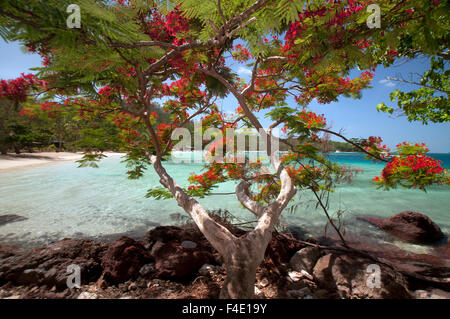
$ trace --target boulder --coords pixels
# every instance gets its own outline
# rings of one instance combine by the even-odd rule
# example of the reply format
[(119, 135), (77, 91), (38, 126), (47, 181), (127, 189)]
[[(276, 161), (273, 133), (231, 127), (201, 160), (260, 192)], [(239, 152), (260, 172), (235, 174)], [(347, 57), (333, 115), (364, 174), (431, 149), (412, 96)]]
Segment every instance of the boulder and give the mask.
[[(320, 288), (330, 291), (336, 292), (340, 298), (352, 299), (354, 298), (363, 299), (367, 298), (374, 299), (400, 299), (411, 298), (405, 277), (400, 273), (382, 264), (375, 266), (373, 261), (360, 256), (331, 253), (320, 258), (315, 265), (313, 273), (316, 280)], [(379, 267), (379, 282), (374, 272)]]
[(46, 272), (42, 270), (37, 268), (38, 269), (27, 269), (23, 271), (21, 276), (18, 278), (18, 282), (22, 284), (33, 284), (38, 282), (44, 278), (46, 273)]
[(0, 226), (4, 225), (8, 223), (23, 221), (28, 219), (28, 218), (18, 215), (10, 214), (6, 214), (8, 215), (0, 215)]
[(27, 284), (55, 286), (59, 289), (67, 289), (66, 282), (68, 275), (67, 270), (68, 266), (74, 264), (80, 266), (81, 276), (81, 282), (86, 283), (97, 280), (101, 276), (102, 270), (99, 260), (107, 248), (107, 244), (103, 243), (97, 243), (90, 240), (76, 239), (66, 239), (49, 244), (46, 246), (28, 250), (19, 250), (13, 254), (8, 254), (6, 258), (0, 258), (0, 285), (8, 281), (18, 284)]
[(290, 265), (293, 270), (298, 271), (304, 270), (309, 273), (312, 273), (315, 264), (320, 257), (321, 253), (319, 248), (313, 247), (305, 247), (294, 254), (290, 261)]
[(172, 241), (165, 244), (155, 252), (154, 259), (155, 257), (155, 268), (157, 272), (157, 276), (161, 278), (172, 279), (177, 279), (195, 274), (203, 265), (213, 262), (214, 258), (209, 249), (199, 244), (194, 248), (184, 248), (179, 241)]
[(147, 233), (145, 237), (146, 242), (150, 243), (159, 242), (157, 241), (164, 243), (174, 240), (179, 240), (184, 237), (187, 237), (185, 232), (181, 227), (173, 226), (158, 226)]
[[(149, 251), (155, 260), (155, 267), (159, 276), (166, 278), (181, 278), (196, 273), (202, 265), (206, 263), (221, 264), (223, 260), (216, 250), (213, 248), (195, 224), (187, 224), (182, 226), (160, 226), (153, 229), (148, 232), (142, 242)], [(265, 253), (277, 266), (281, 263), (288, 263), (291, 258), (297, 251), (305, 246), (294, 238), (290, 238), (286, 235), (274, 233), (272, 239), (267, 248)], [(236, 236), (240, 237), (247, 233), (215, 215), (211, 215), (216, 221), (228, 229)]]
[[(443, 242), (442, 240), (439, 244), (428, 248), (426, 253), (418, 253), (410, 250), (400, 249), (397, 245), (383, 241), (381, 241), (377, 238), (372, 236), (364, 236), (353, 234), (349, 230), (346, 234), (347, 244), (354, 249), (364, 252), (392, 266), (406, 277), (411, 290), (423, 289), (425, 287), (433, 287), (450, 291), (450, 241)], [(340, 238), (336, 235), (331, 240), (332, 232), (328, 238), (328, 242), (322, 241), (319, 243), (322, 245), (336, 246), (341, 244)]]
[(160, 249), (167, 243), (172, 242), (176, 242), (184, 246), (188, 249), (190, 248), (195, 249), (197, 244), (204, 249), (208, 249), (212, 253), (214, 250), (207, 240), (197, 227), (193, 224), (187, 224), (182, 227), (172, 226), (160, 226), (153, 229), (149, 231), (143, 239), (143, 242), (150, 250), (153, 257), (157, 252)]
[(157, 227), (149, 231), (146, 235), (144, 241), (145, 246), (149, 248), (151, 252), (151, 256), (155, 259), (155, 267), (157, 275), (162, 278), (181, 278), (186, 276), (195, 274), (204, 263), (211, 263), (215, 264), (220, 263), (220, 256), (217, 251), (213, 248), (195, 224), (188, 224), (181, 227), (173, 226), (163, 226)]
[[(159, 226), (147, 232), (146, 236), (142, 239), (142, 243), (149, 249), (157, 242), (166, 243), (173, 241), (186, 242), (182, 245), (192, 246), (194, 243), (210, 249), (212, 253), (214, 250), (199, 229), (193, 222), (182, 226)], [(219, 216), (214, 214), (210, 216), (217, 222), (230, 231), (235, 236), (239, 237), (247, 233), (246, 232), (238, 228)]]
[(367, 216), (360, 216), (359, 219), (365, 221), (382, 229), (394, 236), (408, 242), (418, 244), (429, 244), (437, 242), (445, 237), (438, 225), (437, 225), (428, 217), (422, 214), (415, 212), (406, 211), (385, 219)]
[(103, 270), (103, 278), (108, 282), (116, 284), (126, 281), (138, 274), (142, 266), (148, 263), (151, 259), (150, 255), (142, 244), (128, 237), (120, 237), (109, 247), (104, 256), (101, 263)]

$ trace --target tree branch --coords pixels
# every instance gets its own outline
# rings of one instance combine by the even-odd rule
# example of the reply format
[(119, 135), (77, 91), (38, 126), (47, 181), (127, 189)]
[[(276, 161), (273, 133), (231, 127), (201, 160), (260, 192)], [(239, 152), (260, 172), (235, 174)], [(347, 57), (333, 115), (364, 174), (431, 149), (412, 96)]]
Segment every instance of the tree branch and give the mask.
[(320, 128), (317, 129), (320, 131), (325, 132), (339, 137), (345, 141), (361, 150), (363, 152), (378, 160), (388, 163), (389, 161), (367, 151), (362, 147), (356, 143), (355, 143), (348, 139), (344, 136), (340, 134), (326, 129)]
[(404, 83), (411, 84), (428, 88), (441, 92), (447, 94), (449, 94), (450, 92), (439, 88), (434, 87), (424, 84), (419, 83), (414, 81), (410, 81), (398, 78), (394, 78), (389, 77), (385, 78), (390, 81), (395, 81)]
[(160, 179), (160, 183), (169, 190), (177, 201), (179, 206), (183, 208), (191, 217), (200, 230), (205, 236), (215, 249), (217, 249), (222, 256), (227, 256), (230, 250), (228, 246), (234, 246), (236, 238), (230, 231), (212, 219), (204, 208), (192, 197), (184, 192), (182, 188), (177, 184), (164, 168), (161, 163), (161, 158), (153, 155), (146, 151), (148, 157), (152, 163), (154, 168)]
[(235, 192), (238, 199), (242, 205), (257, 217), (261, 217), (263, 213), (264, 208), (260, 206), (257, 202), (251, 199), (250, 194), (250, 188), (251, 184), (245, 180), (240, 182), (236, 188), (236, 192)]

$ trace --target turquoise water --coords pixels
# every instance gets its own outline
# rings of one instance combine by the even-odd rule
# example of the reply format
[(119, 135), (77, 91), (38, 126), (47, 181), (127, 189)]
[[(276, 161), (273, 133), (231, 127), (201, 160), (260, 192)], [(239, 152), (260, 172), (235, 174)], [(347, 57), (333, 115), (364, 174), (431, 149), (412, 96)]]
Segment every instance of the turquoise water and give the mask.
[[(173, 200), (158, 200), (144, 198), (146, 191), (153, 186), (159, 185), (157, 176), (150, 168), (145, 177), (139, 180), (128, 180), (125, 175), (126, 168), (119, 157), (111, 157), (103, 160), (99, 168), (77, 168), (77, 163), (65, 162), (9, 171), (0, 173), (0, 214), (17, 214), (28, 219), (0, 226), (0, 242), (24, 245), (33, 245), (68, 237), (102, 237), (123, 233), (131, 233), (138, 236), (153, 226), (171, 224), (176, 222), (171, 215), (175, 213), (185, 214)], [(365, 171), (356, 177), (351, 184), (339, 185), (330, 198), (330, 212), (342, 211), (347, 230), (371, 236), (377, 236), (384, 240), (388, 240), (383, 234), (372, 227), (357, 221), (355, 217), (359, 215), (372, 215), (387, 217), (406, 210), (416, 211), (426, 214), (436, 222), (446, 234), (450, 234), (450, 187), (431, 187), (427, 193), (416, 190), (399, 189), (391, 191), (376, 190), (371, 181), (373, 177), (379, 175), (384, 165), (366, 161), (361, 154), (331, 154), (333, 160), (343, 164), (361, 168)], [(326, 221), (321, 210), (315, 208), (312, 194), (305, 192), (299, 192), (295, 201), (285, 212), (283, 223), (299, 227), (307, 235), (315, 236), (323, 234)], [(242, 220), (253, 220), (252, 214), (241, 208), (234, 195), (221, 196), (217, 195), (199, 200), (208, 209), (226, 209)], [(184, 183), (191, 172), (199, 172), (204, 165), (200, 163), (186, 163), (178, 164), (169, 161), (165, 165), (168, 171), (180, 184)], [(444, 167), (450, 168), (450, 154), (430, 154), (436, 158), (442, 160)], [(231, 183), (225, 183), (216, 192), (233, 192), (235, 185)]]

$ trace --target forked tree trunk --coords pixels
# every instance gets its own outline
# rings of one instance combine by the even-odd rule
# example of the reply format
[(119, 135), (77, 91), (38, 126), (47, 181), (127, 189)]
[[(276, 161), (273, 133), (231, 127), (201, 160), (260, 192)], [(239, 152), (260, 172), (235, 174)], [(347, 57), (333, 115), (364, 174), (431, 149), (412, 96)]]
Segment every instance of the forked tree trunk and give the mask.
[[(240, 183), (236, 189), (238, 200), (249, 210), (258, 217), (258, 222), (254, 230), (239, 238), (235, 236), (227, 229), (211, 218), (206, 210), (192, 197), (184, 192), (163, 167), (159, 158), (147, 153), (160, 179), (160, 183), (171, 192), (178, 203), (191, 217), (205, 237), (224, 259), (224, 266), (228, 274), (220, 294), (220, 298), (254, 298), (254, 286), (257, 268), (264, 258), (265, 251), (272, 237), (272, 233), (283, 210), (295, 194), (296, 190), (286, 170), (282, 168), (280, 174), (281, 190), (276, 200), (270, 205), (263, 207), (251, 199), (248, 194), (249, 183), (244, 181)], [(281, 168), (278, 159), (273, 155), (272, 163), (276, 163), (276, 167)]]
[[(254, 230), (248, 233), (244, 237), (238, 238), (227, 229), (212, 219), (204, 208), (191, 196), (184, 192), (163, 167), (161, 163), (161, 155), (155, 156), (147, 152), (148, 156), (160, 178), (160, 183), (170, 191), (179, 204), (191, 217), (205, 237), (224, 259), (224, 266), (228, 274), (220, 294), (220, 298), (254, 298), (254, 286), (257, 268), (264, 258), (265, 251), (271, 239), (273, 231), (283, 210), (296, 193), (296, 189), (288, 173), (281, 163), (277, 151), (272, 149), (272, 127), (265, 131), (254, 114), (250, 110), (247, 105), (243, 94), (238, 93), (226, 80), (216, 73), (205, 70), (207, 74), (217, 78), (234, 94), (248, 117), (263, 139), (267, 144), (267, 152), (275, 173), (280, 179), (281, 188), (277, 198), (267, 206), (262, 206), (251, 198), (250, 184), (244, 180), (236, 187), (236, 195), (241, 204), (258, 218), (258, 222)], [(150, 123), (146, 123), (155, 140), (157, 139)]]

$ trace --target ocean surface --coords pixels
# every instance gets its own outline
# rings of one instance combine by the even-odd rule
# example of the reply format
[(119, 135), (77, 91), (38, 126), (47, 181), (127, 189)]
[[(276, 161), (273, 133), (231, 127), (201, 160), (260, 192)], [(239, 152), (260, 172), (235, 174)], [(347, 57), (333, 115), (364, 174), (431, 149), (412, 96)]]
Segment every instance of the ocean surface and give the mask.
[[(111, 157), (103, 160), (98, 168), (77, 168), (77, 163), (65, 162), (0, 172), (0, 215), (13, 214), (24, 216), (26, 220), (14, 222), (0, 226), (0, 243), (16, 244), (24, 246), (32, 246), (68, 237), (111, 238), (123, 233), (137, 236), (142, 235), (150, 228), (159, 225), (176, 224), (183, 220), (186, 215), (173, 199), (165, 200), (146, 199), (145, 195), (148, 189), (159, 184), (157, 176), (150, 167), (144, 178), (137, 180), (126, 179), (126, 168), (120, 157)], [(416, 251), (424, 251), (425, 247), (397, 242), (374, 227), (355, 219), (359, 215), (372, 215), (382, 217), (388, 217), (406, 210), (419, 212), (425, 214), (438, 224), (446, 235), (450, 235), (450, 186), (432, 186), (425, 192), (418, 190), (398, 189), (389, 191), (377, 190), (370, 179), (379, 175), (384, 165), (365, 160), (363, 154), (351, 153), (332, 153), (330, 159), (342, 164), (357, 167), (363, 170), (351, 183), (339, 185), (331, 195), (329, 212), (335, 216), (340, 212), (344, 230), (394, 243)], [(322, 211), (315, 207), (314, 195), (305, 191), (297, 193), (295, 201), (284, 211), (282, 224), (299, 230), (306, 236), (316, 236), (323, 235), (326, 229), (326, 220)], [(255, 218), (239, 204), (234, 195), (213, 195), (199, 200), (207, 209), (214, 210), (220, 209), (227, 210), (240, 221), (251, 221)], [(191, 172), (201, 172), (204, 163), (175, 163), (170, 161), (165, 163), (166, 169), (178, 183), (183, 185)], [(450, 168), (450, 154), (429, 154), (433, 157), (442, 161), (445, 168)], [(224, 183), (215, 192), (234, 192), (235, 183)], [(192, 155), (180, 153), (179, 158)], [(327, 226), (327, 232), (332, 232), (331, 228)]]

